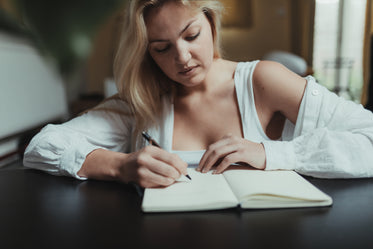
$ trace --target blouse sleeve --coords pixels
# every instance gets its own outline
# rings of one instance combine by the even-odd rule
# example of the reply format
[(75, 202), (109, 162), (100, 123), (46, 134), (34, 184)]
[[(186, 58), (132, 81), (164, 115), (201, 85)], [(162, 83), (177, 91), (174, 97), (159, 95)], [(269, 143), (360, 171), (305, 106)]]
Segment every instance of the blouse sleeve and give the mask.
[(291, 169), (303, 174), (321, 178), (346, 178), (373, 177), (373, 114), (354, 102), (345, 100), (316, 83), (312, 77), (307, 77), (307, 87), (300, 108), (293, 135), (288, 141), (264, 141), (263, 144), (265, 148), (267, 159), (266, 170), (284, 169)]
[(32, 139), (25, 152), (24, 157), (24, 166), (41, 170), (56, 175), (72, 176), (78, 179), (86, 179), (77, 175), (87, 155), (94, 150), (100, 148), (114, 151), (129, 152), (130, 149), (132, 124), (133, 120), (129, 113), (128, 108), (123, 101), (116, 99), (111, 99), (104, 102), (92, 110), (65, 123), (56, 125), (49, 124), (45, 127)]

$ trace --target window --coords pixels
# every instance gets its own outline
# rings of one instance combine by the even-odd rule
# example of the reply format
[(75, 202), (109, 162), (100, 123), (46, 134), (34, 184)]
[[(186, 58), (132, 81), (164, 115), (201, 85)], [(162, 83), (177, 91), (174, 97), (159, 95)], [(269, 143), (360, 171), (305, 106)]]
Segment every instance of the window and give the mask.
[(335, 92), (339, 95), (356, 102), (360, 102), (363, 84), (363, 55), (365, 16), (366, 0), (316, 0), (315, 18), (314, 39), (313, 66), (314, 74), (318, 81), (329, 89)]

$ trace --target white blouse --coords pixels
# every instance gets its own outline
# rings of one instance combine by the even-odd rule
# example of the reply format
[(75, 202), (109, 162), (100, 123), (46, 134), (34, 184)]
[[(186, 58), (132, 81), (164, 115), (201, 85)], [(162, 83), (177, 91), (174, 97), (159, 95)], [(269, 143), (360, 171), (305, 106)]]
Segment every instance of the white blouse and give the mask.
[[(306, 77), (307, 85), (301, 104), (296, 123), (294, 124), (287, 120), (280, 140), (273, 141), (267, 137), (255, 117), (257, 116), (253, 100), (252, 77), (257, 61), (238, 64), (235, 75), (235, 85), (245, 139), (263, 143), (266, 155), (266, 170), (274, 170), (281, 169), (294, 170), (302, 174), (323, 178), (340, 178), (373, 177), (373, 114), (356, 103), (344, 100), (317, 83), (313, 77)], [(146, 144), (142, 139), (132, 142), (132, 136), (135, 124), (133, 118), (125, 114), (129, 107), (122, 101), (118, 99), (111, 99), (104, 102), (95, 110), (90, 111), (65, 123), (57, 125), (48, 125), (44, 128), (34, 137), (25, 151), (24, 160), (24, 166), (45, 171), (55, 175), (66, 175), (84, 179), (77, 175), (87, 155), (92, 151), (99, 148), (115, 151), (128, 153), (138, 149)], [(172, 152), (173, 116), (173, 104), (165, 98), (165, 106), (163, 118), (158, 122), (159, 126), (148, 130), (149, 134), (166, 150)], [(252, 130), (254, 123), (256, 128), (254, 133)]]

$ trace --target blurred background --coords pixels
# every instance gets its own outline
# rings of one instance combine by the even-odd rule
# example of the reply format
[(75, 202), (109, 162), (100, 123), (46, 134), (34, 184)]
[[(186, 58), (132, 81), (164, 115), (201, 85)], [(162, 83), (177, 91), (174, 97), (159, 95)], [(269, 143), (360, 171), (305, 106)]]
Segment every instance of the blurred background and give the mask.
[[(113, 60), (121, 28), (122, 14), (126, 0), (58, 0), (54, 1), (40, 0), (0, 0), (0, 166), (17, 157), (31, 136), (47, 123), (64, 121), (95, 105), (105, 98), (117, 92), (113, 81)], [(371, 80), (371, 71), (373, 23), (372, 12), (373, 5), (371, 0), (221, 0), (225, 7), (221, 39), (225, 58), (237, 61), (265, 59), (278, 61), (302, 76), (313, 75), (319, 82), (338, 94), (346, 98), (372, 108), (369, 84)]]

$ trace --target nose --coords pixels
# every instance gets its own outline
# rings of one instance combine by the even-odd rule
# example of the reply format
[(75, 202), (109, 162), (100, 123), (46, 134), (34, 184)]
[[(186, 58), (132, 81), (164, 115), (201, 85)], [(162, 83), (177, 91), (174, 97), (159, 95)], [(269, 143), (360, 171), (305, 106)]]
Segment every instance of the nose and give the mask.
[(179, 64), (183, 64), (183, 65), (187, 64), (187, 62), (191, 59), (191, 55), (190, 50), (188, 44), (184, 43), (181, 43), (176, 46), (176, 50), (175, 61)]

